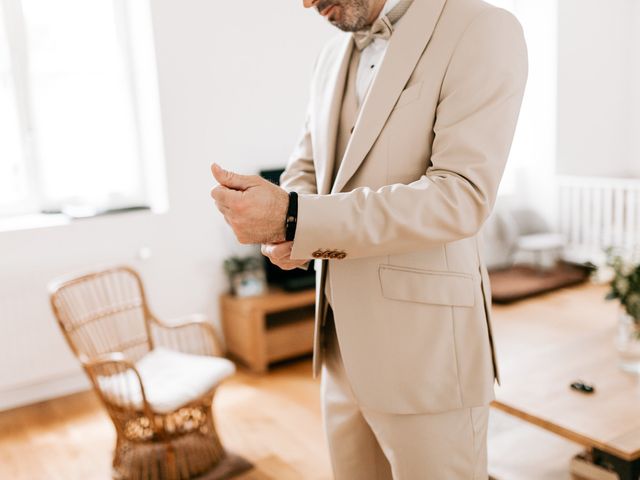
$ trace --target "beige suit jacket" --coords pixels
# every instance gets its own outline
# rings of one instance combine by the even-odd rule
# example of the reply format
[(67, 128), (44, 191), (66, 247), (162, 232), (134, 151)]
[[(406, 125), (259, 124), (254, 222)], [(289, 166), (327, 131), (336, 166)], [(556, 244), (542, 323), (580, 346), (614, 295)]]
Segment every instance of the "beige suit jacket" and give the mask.
[(499, 377), (490, 324), (491, 304), (489, 278), (481, 255), (478, 233), (493, 207), (511, 144), (527, 78), (527, 51), (520, 23), (510, 13), (478, 0), (415, 0), (393, 33), (386, 55), (361, 109), (352, 137), (333, 183), (332, 176), (337, 129), (345, 78), (353, 43), (349, 34), (341, 34), (324, 48), (316, 63), (305, 130), (281, 180), (284, 188), (300, 193), (298, 224), (292, 251), (292, 259), (319, 259), (314, 373), (318, 373), (322, 360), (321, 339), (325, 308), (324, 289), (326, 262), (330, 262), (334, 314), (344, 365), (355, 395), (362, 406), (390, 413), (432, 413), (485, 404), (494, 399), (493, 381)]

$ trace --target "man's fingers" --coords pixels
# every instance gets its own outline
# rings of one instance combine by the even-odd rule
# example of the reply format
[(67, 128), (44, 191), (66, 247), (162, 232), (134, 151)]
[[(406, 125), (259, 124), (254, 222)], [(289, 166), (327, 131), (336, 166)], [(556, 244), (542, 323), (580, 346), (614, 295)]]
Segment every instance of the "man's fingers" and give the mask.
[(278, 266), (280, 269), (290, 271), (288, 270), (293, 270), (301, 266), (301, 264), (293, 263), (288, 262)]
[(262, 244), (261, 247), (261, 254), (271, 259), (272, 257), (273, 244)]
[(226, 205), (220, 204), (222, 203), (215, 201), (217, 202), (214, 202), (219, 211), (225, 216), (226, 216), (231, 213), (231, 210)]
[[(268, 257), (271, 262), (283, 270), (291, 270), (302, 266), (307, 262), (304, 260), (292, 260), (289, 258), (292, 242), (284, 242), (279, 244), (263, 244), (261, 247), (261, 251), (264, 256)], [(287, 252), (284, 257), (280, 258), (276, 257), (274, 252), (278, 251), (283, 252)]]
[(285, 242), (281, 243), (273, 245), (273, 257), (280, 259), (289, 259), (292, 249), (292, 242)]
[(265, 256), (269, 257), (270, 258), (272, 257), (273, 253), (274, 244), (262, 244), (261, 249), (261, 253)]
[(220, 184), (234, 190), (245, 190), (258, 184), (261, 178), (254, 175), (243, 175), (223, 169), (216, 163), (211, 165), (211, 170), (214, 177)]
[(239, 200), (243, 194), (236, 190), (230, 189), (222, 185), (218, 185), (211, 190), (211, 197), (215, 200), (217, 204), (227, 207), (234, 202)]
[(271, 244), (266, 244), (262, 245), (261, 250), (263, 254), (271, 259), (276, 260), (288, 260), (290, 257), (293, 242), (281, 242), (283, 243)]
[(306, 262), (295, 260), (291, 260), (289, 261), (285, 261), (271, 262), (273, 263), (283, 270), (292, 270), (296, 268), (300, 267), (306, 263)]

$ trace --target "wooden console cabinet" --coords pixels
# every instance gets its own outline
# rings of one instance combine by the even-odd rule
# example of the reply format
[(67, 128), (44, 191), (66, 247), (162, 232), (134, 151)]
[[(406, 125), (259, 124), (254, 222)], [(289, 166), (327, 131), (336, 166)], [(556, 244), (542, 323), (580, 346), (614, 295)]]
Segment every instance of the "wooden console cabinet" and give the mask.
[(228, 352), (255, 372), (267, 372), (269, 363), (303, 355), (312, 352), (313, 344), (315, 293), (314, 289), (297, 292), (288, 292), (278, 289), (271, 289), (267, 294), (253, 297), (237, 297), (228, 293), (222, 296), (220, 302), (222, 321)]

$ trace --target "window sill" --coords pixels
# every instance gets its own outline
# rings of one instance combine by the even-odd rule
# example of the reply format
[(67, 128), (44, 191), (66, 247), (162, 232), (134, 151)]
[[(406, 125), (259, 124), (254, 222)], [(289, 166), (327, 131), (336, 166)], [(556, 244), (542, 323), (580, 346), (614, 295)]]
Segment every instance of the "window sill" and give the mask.
[(128, 209), (109, 211), (89, 216), (81, 217), (73, 217), (63, 213), (43, 213), (27, 214), (4, 217), (0, 217), (0, 233), (7, 232), (29, 230), (33, 230), (60, 226), (64, 226), (87, 219), (119, 216), (132, 213), (152, 213), (151, 208), (137, 208), (133, 209)]
[(67, 225), (73, 220), (71, 218), (63, 214), (26, 214), (24, 215), (20, 215), (0, 218), (0, 232), (5, 232), (36, 229), (56, 226)]

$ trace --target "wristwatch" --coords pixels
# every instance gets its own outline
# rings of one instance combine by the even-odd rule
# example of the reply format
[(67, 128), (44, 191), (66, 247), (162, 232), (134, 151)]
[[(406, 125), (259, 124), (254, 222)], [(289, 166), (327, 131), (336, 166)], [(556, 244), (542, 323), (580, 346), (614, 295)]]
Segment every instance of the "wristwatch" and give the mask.
[(294, 241), (296, 229), (297, 225), (298, 205), (298, 196), (296, 192), (289, 192), (289, 203), (285, 221), (285, 237), (286, 241)]

